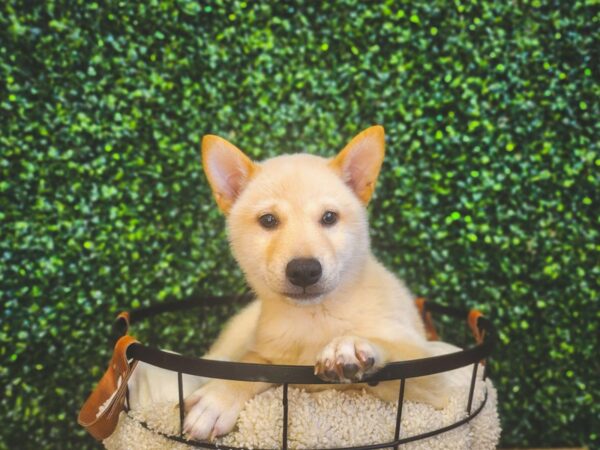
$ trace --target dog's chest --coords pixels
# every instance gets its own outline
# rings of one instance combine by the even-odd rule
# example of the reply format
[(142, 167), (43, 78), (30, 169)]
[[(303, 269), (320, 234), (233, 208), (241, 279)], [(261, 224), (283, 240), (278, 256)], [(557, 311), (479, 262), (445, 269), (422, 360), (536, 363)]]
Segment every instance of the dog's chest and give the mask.
[(277, 364), (312, 365), (317, 355), (334, 337), (349, 333), (352, 328), (352, 324), (342, 318), (335, 317), (325, 314), (306, 312), (285, 317), (265, 318), (259, 322), (256, 344), (257, 350), (261, 355), (270, 361)]

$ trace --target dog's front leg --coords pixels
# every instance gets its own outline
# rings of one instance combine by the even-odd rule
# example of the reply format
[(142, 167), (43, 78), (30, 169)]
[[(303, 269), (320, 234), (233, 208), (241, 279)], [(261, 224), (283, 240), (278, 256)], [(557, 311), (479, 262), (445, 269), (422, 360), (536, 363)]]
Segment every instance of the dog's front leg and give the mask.
[[(401, 342), (391, 342), (378, 338), (363, 338), (355, 336), (342, 336), (333, 339), (319, 354), (315, 366), (315, 375), (327, 381), (333, 381), (345, 383), (354, 383), (359, 382), (369, 375), (374, 373), (389, 362), (416, 359), (434, 356), (426, 341), (421, 342), (417, 339), (407, 339)], [(447, 390), (448, 384), (445, 374), (436, 374), (430, 376), (415, 378), (408, 381), (406, 387), (406, 398), (412, 400), (430, 404), (436, 408), (443, 408), (448, 402)], [(391, 401), (397, 398), (399, 382), (385, 382), (373, 387), (367, 388), (382, 400)]]
[(216, 437), (230, 432), (234, 427), (238, 417), (245, 403), (255, 395), (267, 389), (271, 385), (267, 383), (255, 382), (243, 382), (223, 380), (213, 380), (203, 386), (185, 400), (187, 413), (184, 425), (184, 432), (192, 438), (200, 440), (207, 439), (212, 440)]
[(254, 342), (256, 332), (256, 328), (261, 309), (261, 304), (259, 300), (255, 300), (247, 305), (231, 318), (226, 323), (218, 338), (213, 344), (208, 352), (202, 358), (229, 361), (238, 361), (249, 352)]
[[(272, 384), (261, 382), (247, 382), (224, 380), (212, 380), (190, 395), (185, 401), (185, 407), (187, 412), (184, 424), (184, 432), (194, 439), (208, 439), (212, 440), (216, 437), (230, 432), (234, 427), (237, 419), (246, 401), (269, 388)], [(241, 362), (267, 363), (269, 362), (252, 351), (242, 357)]]

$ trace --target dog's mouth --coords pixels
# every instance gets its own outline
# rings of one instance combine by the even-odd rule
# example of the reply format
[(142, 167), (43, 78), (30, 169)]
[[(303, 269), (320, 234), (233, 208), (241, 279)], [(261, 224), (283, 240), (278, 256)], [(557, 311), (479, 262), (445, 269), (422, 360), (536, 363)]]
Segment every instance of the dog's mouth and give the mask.
[(308, 292), (304, 291), (299, 293), (295, 292), (284, 292), (283, 295), (294, 300), (301, 301), (307, 301), (316, 299), (322, 295), (323, 295), (323, 292)]

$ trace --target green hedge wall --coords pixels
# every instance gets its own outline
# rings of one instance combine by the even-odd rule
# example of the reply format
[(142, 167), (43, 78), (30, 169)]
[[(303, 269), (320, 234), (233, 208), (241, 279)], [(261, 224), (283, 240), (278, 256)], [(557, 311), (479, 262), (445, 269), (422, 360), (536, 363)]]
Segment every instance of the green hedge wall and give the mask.
[[(478, 306), (489, 312), (502, 332), (492, 371), (499, 390), (504, 446), (593, 445), (599, 441), (600, 415), (598, 202), (598, 14), (593, 1), (494, 1), (332, 2), (71, 1), (4, 1), (0, 6), (0, 414), (0, 448), (92, 448), (96, 445), (75, 422), (77, 410), (103, 371), (110, 352), (106, 341), (115, 312), (171, 297), (240, 290), (244, 283), (227, 249), (222, 220), (213, 203), (199, 163), (199, 143), (204, 132), (221, 134), (258, 159), (295, 150), (331, 155), (360, 130), (376, 122), (387, 127), (388, 154), (371, 212), (374, 247), (381, 258), (407, 280), (412, 289), (448, 304)], [(205, 318), (175, 316), (140, 330), (146, 340), (199, 354), (227, 312), (220, 308)]]

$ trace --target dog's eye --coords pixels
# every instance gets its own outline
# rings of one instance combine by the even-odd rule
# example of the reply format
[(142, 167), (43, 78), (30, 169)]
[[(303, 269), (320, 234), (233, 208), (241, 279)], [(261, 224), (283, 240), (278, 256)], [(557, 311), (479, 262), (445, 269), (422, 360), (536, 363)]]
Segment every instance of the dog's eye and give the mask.
[(338, 219), (338, 214), (332, 211), (326, 211), (323, 215), (321, 219), (321, 222), (323, 225), (330, 226), (336, 223)]
[(271, 229), (275, 228), (278, 224), (278, 221), (276, 217), (272, 214), (265, 214), (261, 216), (260, 215), (259, 221), (260, 225), (264, 228), (267, 229)]

